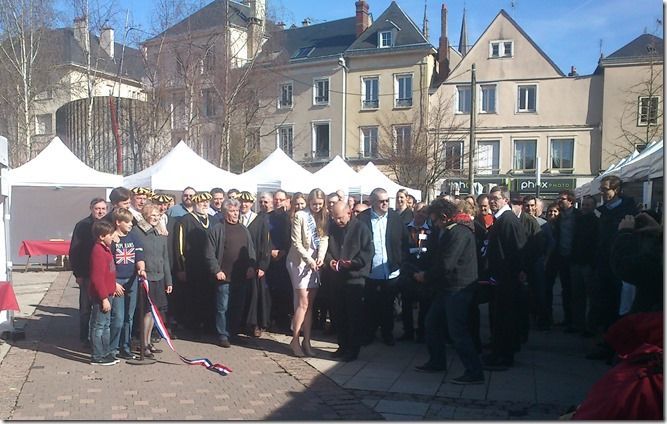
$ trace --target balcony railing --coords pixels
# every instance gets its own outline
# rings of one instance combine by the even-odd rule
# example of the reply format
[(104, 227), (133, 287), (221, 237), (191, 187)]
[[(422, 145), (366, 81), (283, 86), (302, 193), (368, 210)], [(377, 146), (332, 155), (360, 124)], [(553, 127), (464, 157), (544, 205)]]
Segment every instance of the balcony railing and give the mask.
[(362, 104), (362, 108), (365, 109), (377, 109), (379, 106), (379, 100), (375, 99), (376, 100), (363, 100)]
[(412, 98), (400, 98), (396, 99), (396, 107), (411, 107), (412, 105)]

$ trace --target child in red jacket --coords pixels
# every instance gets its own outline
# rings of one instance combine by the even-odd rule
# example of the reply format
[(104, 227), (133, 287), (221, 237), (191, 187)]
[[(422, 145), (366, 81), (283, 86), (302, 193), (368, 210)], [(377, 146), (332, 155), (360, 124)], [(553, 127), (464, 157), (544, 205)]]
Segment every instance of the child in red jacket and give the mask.
[(109, 344), (110, 335), (111, 307), (111, 300), (116, 288), (116, 271), (112, 253), (110, 249), (115, 229), (113, 225), (105, 221), (98, 221), (93, 224), (92, 229), (93, 236), (96, 241), (92, 250), (90, 258), (90, 283), (88, 292), (92, 306), (92, 311), (90, 321), (91, 345), (92, 346), (91, 365), (113, 365), (119, 362), (112, 353)]

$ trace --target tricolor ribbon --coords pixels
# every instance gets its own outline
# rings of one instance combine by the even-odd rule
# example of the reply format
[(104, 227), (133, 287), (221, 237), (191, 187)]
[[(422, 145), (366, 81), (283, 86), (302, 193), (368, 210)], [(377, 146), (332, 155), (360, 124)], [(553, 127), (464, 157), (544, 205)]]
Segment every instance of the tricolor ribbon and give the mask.
[(144, 278), (140, 278), (139, 281), (143, 287), (149, 302), (151, 312), (155, 322), (155, 326), (160, 334), (166, 341), (173, 352), (176, 353), (183, 362), (190, 365), (200, 365), (211, 371), (216, 372), (223, 376), (228, 374), (233, 371), (223, 364), (213, 363), (207, 358), (201, 358), (189, 359), (179, 354), (176, 350), (165, 326), (161, 316), (150, 297), (148, 281)]

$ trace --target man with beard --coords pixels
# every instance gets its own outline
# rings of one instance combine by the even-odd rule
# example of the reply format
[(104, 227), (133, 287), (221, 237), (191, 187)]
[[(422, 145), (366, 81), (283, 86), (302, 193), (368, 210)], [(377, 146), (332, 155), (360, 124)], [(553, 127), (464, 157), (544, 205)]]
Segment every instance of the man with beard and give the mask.
[[(244, 321), (248, 328), (250, 336), (261, 337), (262, 331), (268, 328), (270, 323), (270, 313), (271, 301), (265, 277), (266, 272), (269, 266), (271, 251), (268, 218), (267, 212), (258, 214), (252, 211), (255, 198), (249, 191), (242, 191), (238, 199), (241, 203), (240, 210), (240, 221), (249, 231), (255, 252), (256, 262), (256, 274), (249, 283), (244, 314)], [(263, 200), (270, 200), (268, 193), (263, 193)]]
[(519, 306), (517, 302), (520, 296), (520, 285), (526, 281), (525, 266), (521, 252), (526, 242), (525, 232), (518, 218), (512, 211), (509, 205), (510, 201), (510, 193), (508, 188), (504, 186), (494, 186), (489, 193), (489, 204), (496, 220), (489, 230), (486, 252), (490, 277), (495, 281), (495, 285), (490, 306), (493, 311), (492, 342), (492, 353), (482, 358), (486, 369), (499, 371), (506, 370), (514, 364), (514, 353), (520, 349), (519, 315), (518, 317)]
[(365, 278), (370, 271), (373, 248), (370, 230), (355, 218), (351, 218), (351, 210), (345, 202), (340, 201), (332, 207), (332, 224), (329, 228), (329, 243), (325, 263), (331, 271), (330, 278), (336, 281), (334, 294), (337, 322), (338, 343), (339, 349), (331, 355), (346, 362), (355, 360), (358, 356), (363, 335), (363, 295)]
[(92, 229), (93, 223), (100, 220), (106, 215), (107, 209), (107, 205), (104, 199), (100, 198), (94, 198), (90, 203), (90, 215), (76, 223), (72, 235), (69, 253), (70, 265), (80, 290), (79, 295), (79, 302), (80, 340), (84, 345), (89, 345), (89, 324), (92, 304), (91, 304), (88, 293), (88, 287), (90, 284), (90, 264), (89, 262), (92, 249), (96, 241), (93, 236)]
[(207, 237), (205, 253), (206, 271), (213, 276), (215, 282), (212, 286), (215, 292), (215, 326), (218, 339), (218, 345), (224, 348), (229, 348), (241, 329), (248, 280), (256, 276), (255, 257), (252, 240), (249, 232), (239, 221), (239, 200), (229, 198), (223, 202), (223, 208), (225, 212), (225, 220), (217, 223)]
[(270, 263), (266, 276), (271, 298), (271, 316), (276, 330), (283, 332), (289, 331), (293, 301), (293, 290), (286, 266), (286, 256), (291, 246), (290, 235), (291, 224), (285, 206), (288, 194), (282, 190), (278, 190), (273, 193), (274, 209), (268, 215), (271, 248)]
[(199, 337), (202, 333), (202, 328), (211, 331), (214, 327), (213, 321), (214, 313), (214, 300), (215, 293), (211, 284), (205, 256), (206, 245), (213, 221), (207, 213), (211, 196), (208, 192), (201, 192), (195, 194), (191, 199), (193, 206), (193, 211), (181, 217), (174, 228), (175, 254), (175, 262), (173, 266), (177, 281), (183, 288), (183, 310), (176, 312), (178, 324), (183, 323)]
[[(182, 193), (182, 202), (170, 208), (167, 212), (168, 217), (173, 218), (179, 218), (187, 215), (193, 211), (193, 197), (196, 193), (195, 189), (191, 187), (186, 187)], [(209, 196), (211, 195), (207, 193)]]

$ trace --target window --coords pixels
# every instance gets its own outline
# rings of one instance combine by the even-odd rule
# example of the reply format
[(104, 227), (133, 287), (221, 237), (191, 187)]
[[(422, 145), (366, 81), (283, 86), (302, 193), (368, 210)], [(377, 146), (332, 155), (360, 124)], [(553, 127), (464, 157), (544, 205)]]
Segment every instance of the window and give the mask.
[(52, 134), (52, 114), (41, 114), (36, 116), (36, 126), (35, 133), (38, 135), (45, 135)]
[(513, 170), (529, 170), (534, 171), (536, 167), (536, 140), (515, 140), (514, 145), (514, 163)]
[(477, 141), (476, 164), (476, 173), (480, 175), (495, 175), (499, 174), (499, 151), (500, 142), (496, 140), (491, 141)]
[(277, 132), (278, 140), (278, 147), (290, 157), (293, 157), (293, 125), (285, 125), (279, 127)]
[(203, 74), (211, 74), (215, 69), (215, 54), (211, 46), (207, 52), (206, 52), (204, 57), (201, 62), (201, 66), (200, 73)]
[(180, 76), (185, 76), (186, 70), (185, 65), (183, 61), (180, 57), (177, 56), (176, 59), (176, 67), (177, 75)]
[(573, 165), (574, 139), (551, 139), (551, 164), (550, 168), (563, 172), (566, 171), (572, 171), (574, 167)]
[(444, 151), (443, 157), (445, 164), (445, 170), (459, 172), (463, 170), (463, 142), (459, 141), (446, 141), (443, 147)]
[(400, 126), (394, 126), (394, 148), (397, 153), (405, 152), (409, 152), (411, 149), (411, 126), (407, 125), (402, 125)]
[(458, 97), (456, 113), (470, 113), (471, 109), (471, 91), (470, 86), (457, 86), (457, 97)]
[(518, 101), (517, 108), (518, 112), (536, 112), (536, 107), (537, 85), (518, 85)]
[(203, 103), (203, 115), (206, 117), (212, 117), (216, 115), (215, 104), (215, 89), (206, 89), (202, 91)]
[(171, 121), (172, 129), (179, 129), (186, 128), (187, 122), (188, 121), (186, 111), (184, 95), (182, 94), (174, 94), (172, 98), (171, 111)]
[(379, 107), (379, 81), (378, 77), (368, 77), (366, 78), (362, 78), (362, 109), (375, 109)]
[(307, 46), (309, 47), (303, 47), (297, 50), (297, 51), (292, 57), (292, 59), (296, 59), (305, 58), (309, 56), (313, 51), (316, 48), (312, 46)]
[(378, 44), (379, 48), (385, 48), (392, 47), (393, 45), (393, 35), (391, 31), (383, 31), (378, 33)]
[(314, 80), (313, 93), (314, 94), (313, 103), (315, 105), (327, 105), (329, 102), (329, 78), (325, 79), (318, 79)]
[(280, 85), (280, 95), (278, 103), (278, 109), (287, 108), (291, 108), (293, 105), (293, 86), (291, 82), (289, 83), (285, 83)]
[(320, 159), (329, 158), (330, 146), (330, 127), (329, 123), (317, 123), (313, 125), (313, 139), (314, 159)]
[(361, 146), (361, 156), (369, 158), (370, 157), (378, 157), (378, 127), (366, 127), (361, 129), (361, 133), (362, 139)]
[(402, 75), (395, 75), (395, 107), (412, 107), (412, 74), (406, 74)]
[(481, 96), (480, 113), (496, 113), (496, 85), (480, 85)]
[(512, 57), (513, 55), (513, 41), (509, 40), (495, 40), (490, 42), (489, 49), (489, 58)]
[(659, 109), (659, 102), (660, 98), (656, 96), (649, 97), (639, 97), (638, 114), (638, 126), (658, 125)]

